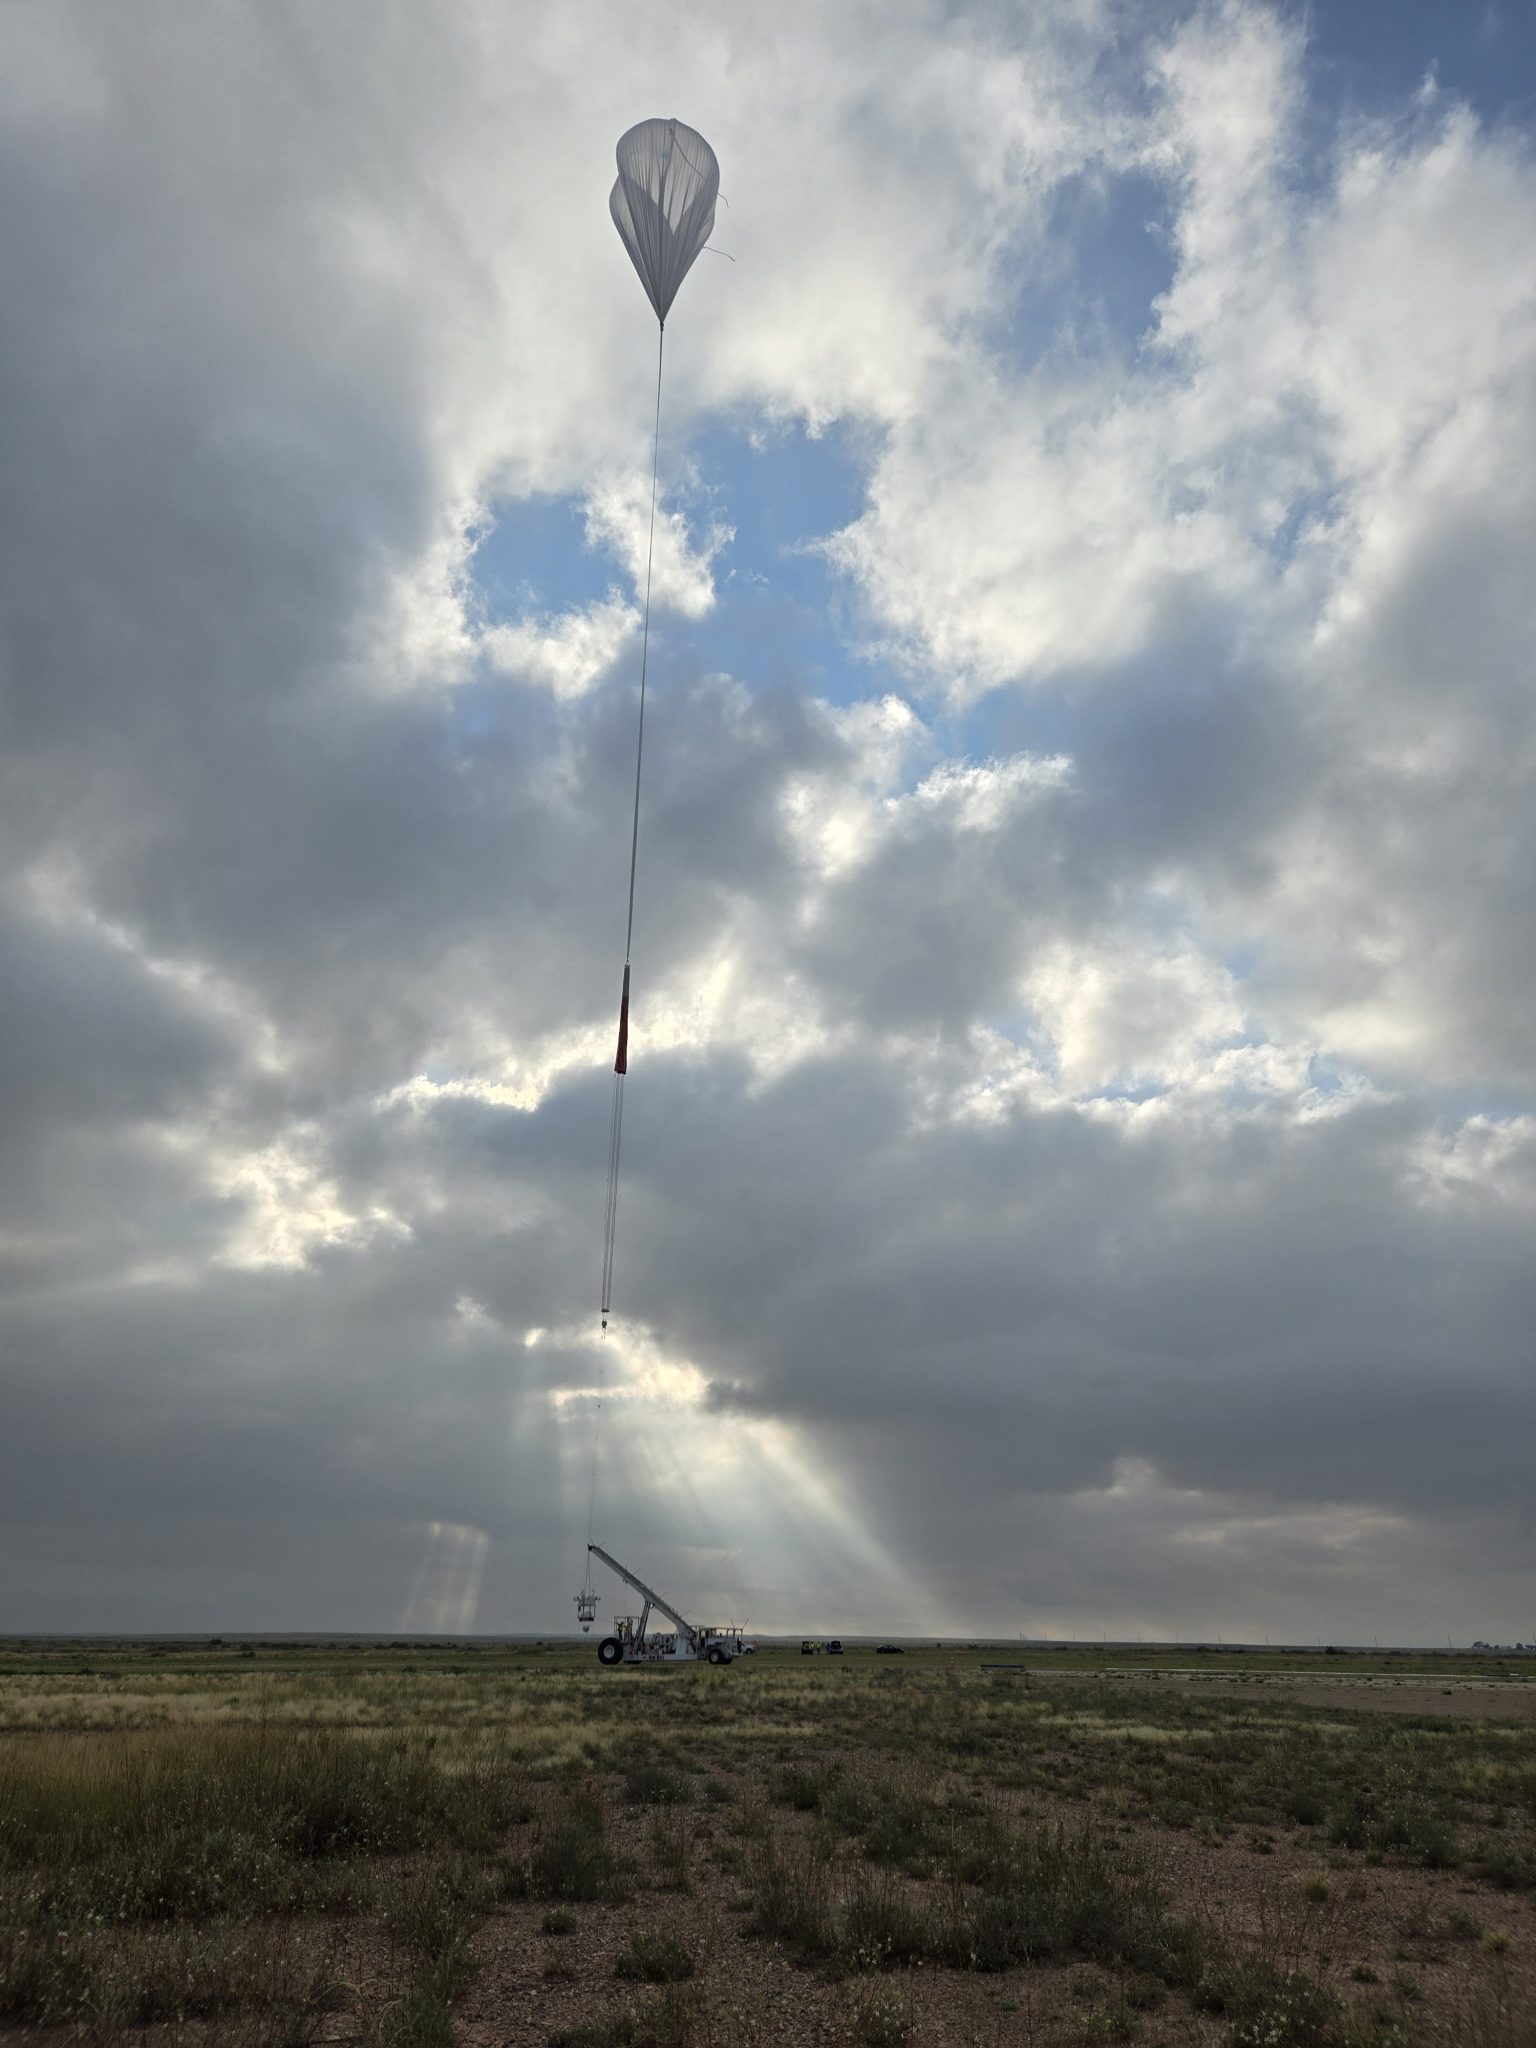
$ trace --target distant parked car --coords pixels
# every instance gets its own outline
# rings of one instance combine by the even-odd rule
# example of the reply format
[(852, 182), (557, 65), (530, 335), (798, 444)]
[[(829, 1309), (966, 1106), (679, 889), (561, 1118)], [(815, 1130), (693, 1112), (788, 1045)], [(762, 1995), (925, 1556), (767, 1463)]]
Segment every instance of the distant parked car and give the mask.
[(821, 1654), (822, 1646), (818, 1641), (804, 1640), (801, 1645), (801, 1653), (807, 1655)]
[(877, 1646), (876, 1654), (904, 1654), (904, 1646), (892, 1644), (884, 1644)]
[(844, 1655), (844, 1648), (840, 1639), (831, 1639), (826, 1645), (826, 1652), (830, 1655)]

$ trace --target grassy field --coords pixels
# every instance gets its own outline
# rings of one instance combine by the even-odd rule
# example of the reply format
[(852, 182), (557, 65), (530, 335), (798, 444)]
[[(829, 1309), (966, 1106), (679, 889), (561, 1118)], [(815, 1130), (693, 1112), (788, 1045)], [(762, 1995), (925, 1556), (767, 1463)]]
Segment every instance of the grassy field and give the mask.
[(817, 1658), (768, 1649), (727, 1669), (603, 1672), (588, 1646), (166, 1642), (0, 1644), (0, 2035), (252, 2043), (527, 2043), (574, 2048), (742, 2043), (1202, 2043), (1261, 2048), (1532, 2048), (1536, 2030), (1536, 1659), (998, 1647)]

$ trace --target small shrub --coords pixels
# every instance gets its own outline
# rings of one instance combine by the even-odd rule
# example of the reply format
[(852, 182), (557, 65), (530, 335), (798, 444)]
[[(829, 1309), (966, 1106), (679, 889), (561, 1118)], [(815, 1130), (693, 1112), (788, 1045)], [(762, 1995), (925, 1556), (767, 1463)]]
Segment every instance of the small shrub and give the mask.
[(377, 2038), (381, 2048), (454, 2048), (455, 2035), (450, 2007), (429, 1989), (417, 1987), (388, 2009), (378, 2030)]
[(874, 1789), (865, 1777), (851, 1776), (830, 1785), (822, 1795), (821, 1810), (829, 1822), (842, 1831), (853, 1834), (861, 1833), (876, 1816), (880, 1803)]
[(769, 1829), (769, 1817), (762, 1799), (749, 1790), (743, 1797), (726, 1823), (727, 1830), (731, 1835), (743, 1840), (762, 1840), (767, 1836)]
[(691, 2048), (699, 2038), (700, 2016), (697, 1999), (678, 1985), (668, 1985), (642, 2004), (625, 2008), (596, 2021), (557, 2030), (548, 2037), (548, 2048)]
[(486, 1889), (477, 1870), (465, 1865), (436, 1864), (411, 1872), (403, 1881), (386, 1917), (389, 1932), (407, 1956), (415, 1989), (446, 2004), (461, 1992), (473, 1974), (472, 1939)]
[(635, 1932), (616, 1960), (615, 1975), (620, 1978), (659, 1984), (680, 1982), (694, 1975), (694, 1962), (687, 1948), (679, 1941), (643, 1930)]
[(799, 1855), (789, 1856), (770, 1838), (753, 1875), (752, 1930), (771, 1939), (784, 1941), (808, 1954), (818, 1956), (830, 1955), (837, 1945), (829, 1891), (829, 1878), (826, 1855), (810, 1843)]
[(1022, 1912), (1023, 1900), (1008, 1895), (993, 1893), (969, 1897), (959, 1893), (953, 1897), (940, 1948), (941, 1959), (955, 1967), (987, 1973), (999, 1972), (1036, 1953)]
[(664, 1763), (650, 1762), (631, 1767), (625, 1777), (625, 1795), (630, 1802), (642, 1805), (666, 1805), (680, 1803), (687, 1797), (687, 1783), (678, 1770)]
[(1414, 1819), (1409, 1828), (1407, 1845), (1426, 1867), (1434, 1869), (1452, 1867), (1460, 1861), (1460, 1849), (1455, 1829), (1443, 1817), (1432, 1814), (1422, 1814)]
[(1326, 1808), (1317, 1793), (1312, 1787), (1293, 1787), (1283, 1802), (1283, 1811), (1286, 1817), (1298, 1825), (1315, 1826), (1322, 1822), (1326, 1815)]
[(780, 1766), (773, 1772), (770, 1781), (771, 1795), (776, 1802), (789, 1805), (800, 1811), (814, 1811), (819, 1809), (830, 1784), (828, 1774), (818, 1767), (797, 1763)]
[(889, 1881), (873, 1880), (861, 1873), (853, 1881), (843, 1901), (839, 1934), (839, 1953), (847, 1964), (861, 1971), (883, 1970), (897, 1963), (914, 1962), (933, 1952), (934, 1940), (917, 1907)]
[(622, 1867), (606, 1844), (601, 1806), (594, 1801), (578, 1800), (539, 1836), (525, 1863), (506, 1872), (505, 1888), (510, 1894), (574, 1902), (589, 1902), (620, 1897), (624, 1892)]
[(862, 2048), (901, 2048), (913, 2038), (916, 2021), (914, 2001), (910, 1988), (904, 1993), (891, 1983), (865, 1980), (861, 1982), (855, 1995), (851, 2015), (851, 2037)]
[(1498, 1890), (1509, 1891), (1536, 1884), (1536, 1860), (1523, 1856), (1506, 1841), (1486, 1845), (1474, 1866), (1478, 1875)]
[(877, 1803), (864, 1838), (865, 1853), (874, 1860), (916, 1870), (922, 1868), (933, 1844), (942, 1817), (935, 1803), (928, 1795), (907, 1793)]
[(1123, 2007), (1096, 2005), (1083, 2015), (1080, 2025), (1079, 2039), (1085, 2048), (1098, 2048), (1098, 2044), (1124, 2041), (1131, 2038), (1135, 2029), (1135, 2021)]
[(1337, 1996), (1323, 1986), (1297, 1972), (1274, 1976), (1263, 1989), (1250, 1983), (1245, 2010), (1235, 2018), (1228, 2038), (1232, 2048), (1337, 2048), (1343, 2011)]
[(691, 1837), (687, 1815), (669, 1807), (657, 1812), (651, 1835), (651, 1842), (657, 1868), (658, 1881), (663, 1889), (684, 1893), (691, 1892)]
[(1365, 1848), (1368, 1837), (1368, 1824), (1364, 1816), (1353, 1806), (1335, 1811), (1330, 1817), (1328, 1825), (1328, 1840), (1336, 1846), (1357, 1851)]

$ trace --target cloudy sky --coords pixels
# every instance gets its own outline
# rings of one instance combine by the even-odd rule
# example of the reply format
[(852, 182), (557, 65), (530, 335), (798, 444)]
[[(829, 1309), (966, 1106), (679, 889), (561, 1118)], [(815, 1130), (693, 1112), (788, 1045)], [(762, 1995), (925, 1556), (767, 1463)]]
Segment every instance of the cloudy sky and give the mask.
[[(0, 92), (0, 964), (0, 1629), (568, 1629), (581, 1572), (598, 1391), (596, 1534), (692, 1610), (774, 1630), (1206, 1634), (1418, 1641), (1536, 1635), (1536, 833), (1531, 560), (1536, 532), (1536, 17), (1531, 0), (857, 0), (746, 10), (532, 0), (219, 5), (6, 0)], [(674, 113), (715, 144), (727, 204), (670, 320), (616, 1322), (602, 1343), (596, 1316), (649, 478), (656, 324), (606, 214), (618, 134)]]

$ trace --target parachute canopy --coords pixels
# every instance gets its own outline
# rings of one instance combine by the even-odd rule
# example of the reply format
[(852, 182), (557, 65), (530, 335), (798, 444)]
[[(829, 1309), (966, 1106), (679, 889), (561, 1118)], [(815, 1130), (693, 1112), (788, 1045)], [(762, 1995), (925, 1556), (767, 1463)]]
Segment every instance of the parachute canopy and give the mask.
[(701, 135), (677, 119), (652, 118), (629, 129), (617, 144), (618, 175), (610, 197), (610, 213), (661, 323), (665, 320), (679, 287), (712, 232), (719, 187), (719, 166), (713, 151)]

